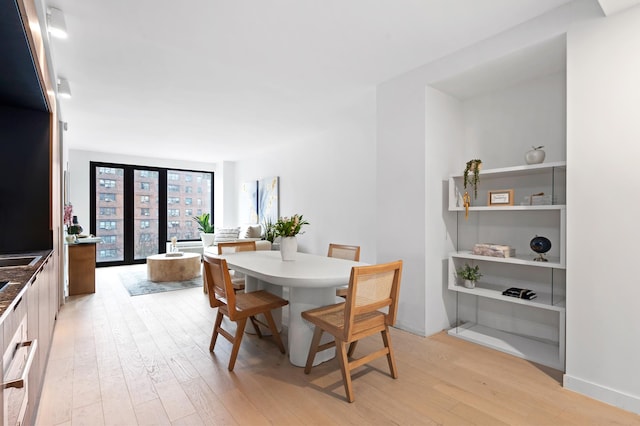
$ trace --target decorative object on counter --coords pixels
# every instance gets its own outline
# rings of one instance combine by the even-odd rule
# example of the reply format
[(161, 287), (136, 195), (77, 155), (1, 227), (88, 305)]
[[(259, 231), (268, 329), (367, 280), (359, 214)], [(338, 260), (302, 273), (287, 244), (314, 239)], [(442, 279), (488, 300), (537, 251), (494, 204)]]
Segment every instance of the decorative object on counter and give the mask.
[[(474, 159), (467, 161), (465, 169), (463, 175), (463, 184), (465, 190), (469, 186), (473, 186), (474, 194), (474, 199), (477, 199), (477, 186), (480, 180), (479, 176), (482, 162), (480, 159)], [(471, 176), (468, 174), (472, 173)]]
[(545, 158), (546, 154), (544, 150), (543, 151), (544, 146), (538, 146), (536, 147), (532, 146), (533, 149), (529, 151), (525, 154), (525, 160), (528, 165), (534, 164), (538, 164), (543, 162)]
[(464, 267), (461, 268), (456, 271), (459, 278), (464, 280), (464, 287), (469, 288), (475, 288), (478, 279), (482, 277), (482, 275), (479, 270), (479, 265), (472, 267), (465, 263)]
[(512, 287), (503, 291), (502, 295), (524, 299), (529, 300), (535, 299), (537, 297), (536, 293), (528, 289), (524, 289)]
[[(77, 216), (73, 215), (73, 205), (69, 203), (64, 206), (63, 220), (68, 236), (66, 239), (69, 243), (76, 241), (76, 235), (81, 234), (83, 229), (78, 223)], [(68, 238), (70, 236), (73, 238)]]
[(193, 219), (198, 225), (198, 229), (200, 232), (200, 236), (202, 241), (205, 248), (214, 245), (214, 225), (210, 221), (210, 213), (204, 213), (198, 216), (194, 216)]
[(512, 206), (514, 203), (514, 189), (507, 189), (505, 190), (496, 190), (488, 192), (488, 206)]
[(72, 204), (68, 203), (69, 204), (65, 204), (64, 208), (63, 217), (63, 222), (66, 227), (71, 226), (73, 222), (72, 223), (73, 213), (73, 208)]
[(77, 216), (73, 216), (72, 223), (67, 229), (67, 233), (71, 235), (77, 235), (81, 234), (83, 230), (82, 226), (79, 225), (78, 222)]
[(548, 261), (545, 256), (545, 253), (551, 249), (552, 245), (549, 239), (545, 237), (541, 236), (535, 236), (530, 242), (530, 248), (539, 255), (532, 260), (537, 261), (541, 261), (545, 262)]
[(303, 219), (303, 215), (296, 214), (291, 217), (280, 217), (274, 226), (275, 235), (281, 237), (280, 250), (283, 261), (288, 261), (295, 260), (295, 254), (297, 251), (297, 242), (296, 235), (305, 233), (301, 231), (302, 226), (310, 223)]
[(496, 257), (502, 258), (515, 257), (515, 249), (507, 245), (502, 245), (491, 243), (478, 243), (474, 245), (472, 250), (472, 254), (485, 256)]

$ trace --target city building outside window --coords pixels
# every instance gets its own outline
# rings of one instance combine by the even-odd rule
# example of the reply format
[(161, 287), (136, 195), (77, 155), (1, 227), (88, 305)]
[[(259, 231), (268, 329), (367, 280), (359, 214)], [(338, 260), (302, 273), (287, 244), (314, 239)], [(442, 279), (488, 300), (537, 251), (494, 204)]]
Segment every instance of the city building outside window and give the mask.
[(99, 182), (100, 186), (106, 188), (115, 188), (116, 186), (116, 181), (111, 179), (100, 179)]
[(100, 207), (99, 212), (101, 216), (111, 216), (116, 215), (116, 208), (114, 207)]
[(110, 230), (115, 230), (116, 228), (116, 221), (100, 221), (99, 224), (99, 229)]

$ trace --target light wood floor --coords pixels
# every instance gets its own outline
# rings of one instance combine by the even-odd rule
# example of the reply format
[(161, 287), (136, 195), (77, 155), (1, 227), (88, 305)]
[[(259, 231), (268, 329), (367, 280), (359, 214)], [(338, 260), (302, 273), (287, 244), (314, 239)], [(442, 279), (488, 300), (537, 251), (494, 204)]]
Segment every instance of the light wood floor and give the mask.
[[(439, 333), (428, 339), (394, 329), (391, 333), (399, 371), (399, 380), (390, 379), (384, 358), (376, 361), (373, 367), (363, 366), (354, 376), (355, 403), (346, 403), (337, 361), (333, 360), (313, 368), (310, 375), (291, 365), (268, 338), (245, 336), (234, 372), (226, 371), (230, 344), (221, 338), (214, 354), (209, 354), (208, 347), (215, 312), (209, 308), (206, 297), (199, 288), (142, 296), (130, 297), (119, 282), (116, 268), (102, 268), (97, 271), (96, 294), (72, 297), (59, 313), (37, 419), (37, 425), (197, 425), (206, 424), (275, 425), (388, 424), (411, 425), (607, 425), (640, 425), (640, 417), (563, 389), (560, 385), (561, 373)], [(360, 344), (355, 356), (366, 348), (378, 347), (378, 340), (371, 339)]]

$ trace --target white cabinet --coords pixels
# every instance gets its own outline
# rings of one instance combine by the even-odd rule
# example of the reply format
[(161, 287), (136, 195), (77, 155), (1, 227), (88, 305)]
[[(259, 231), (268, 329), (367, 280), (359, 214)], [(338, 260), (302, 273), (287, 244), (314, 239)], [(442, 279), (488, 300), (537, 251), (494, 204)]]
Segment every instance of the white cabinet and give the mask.
[[(467, 216), (463, 204), (463, 176), (452, 176), (449, 181), (449, 211), (456, 211), (456, 251), (449, 256), (448, 289), (456, 292), (456, 326), (449, 330), (449, 334), (564, 371), (565, 333), (566, 262), (565, 244), (566, 212), (566, 162), (552, 163), (494, 169), (481, 171), (477, 199), (473, 199), (473, 188), (466, 187), (472, 201)], [(471, 254), (475, 243), (489, 243), (507, 245), (515, 249), (515, 257), (501, 258)], [(478, 265), (483, 276), (474, 288), (466, 288), (456, 275), (456, 270), (465, 265)], [(551, 241), (552, 247), (546, 255), (547, 261), (535, 261), (536, 253), (528, 246), (534, 236), (544, 236)], [(503, 291), (511, 287), (530, 289), (538, 295), (532, 301), (502, 295)], [(513, 205), (489, 205), (489, 192), (511, 191)], [(538, 205), (531, 204), (543, 199), (550, 204)], [(532, 201), (530, 197), (535, 194), (545, 194)]]

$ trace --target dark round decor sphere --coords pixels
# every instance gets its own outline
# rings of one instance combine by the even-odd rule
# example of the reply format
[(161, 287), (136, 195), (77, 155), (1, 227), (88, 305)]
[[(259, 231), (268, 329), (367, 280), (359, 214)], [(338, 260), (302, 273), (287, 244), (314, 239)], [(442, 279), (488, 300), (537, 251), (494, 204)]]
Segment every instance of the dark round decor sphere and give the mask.
[(530, 242), (530, 246), (533, 251), (542, 254), (548, 252), (551, 248), (551, 244), (550, 240), (545, 237), (539, 236), (535, 236)]

